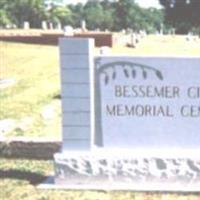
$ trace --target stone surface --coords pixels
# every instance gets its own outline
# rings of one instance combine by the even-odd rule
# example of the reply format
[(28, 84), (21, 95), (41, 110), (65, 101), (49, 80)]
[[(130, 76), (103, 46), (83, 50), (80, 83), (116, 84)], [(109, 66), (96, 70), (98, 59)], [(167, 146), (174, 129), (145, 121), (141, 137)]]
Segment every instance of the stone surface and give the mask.
[(85, 54), (85, 55), (89, 54), (89, 51), (87, 51), (91, 48), (91, 44), (93, 46), (94, 43), (93, 40), (91, 40), (80, 38), (70, 38), (72, 39), (61, 38), (59, 43), (60, 49), (60, 53), (64, 55), (68, 55), (71, 54), (75, 55), (82, 54), (80, 55)]
[(32, 138), (16, 137), (18, 138), (13, 138), (9, 139), (5, 138), (0, 138), (0, 157), (4, 157), (9, 158), (7, 157), (18, 158), (25, 158), (32, 159), (30, 158), (39, 159), (52, 159), (54, 153), (60, 151), (61, 145), (61, 141), (57, 141), (54, 139), (48, 139), (42, 138), (44, 139), (38, 138)]
[(90, 39), (65, 39), (60, 40), (61, 79), (62, 112), (63, 116), (62, 125), (63, 129), (62, 133), (63, 137), (63, 150), (72, 149), (79, 149), (90, 148), (91, 131), (90, 120), (91, 120), (90, 115), (90, 77), (90, 68), (93, 68), (93, 56), (92, 56), (94, 45), (94, 41)]
[(200, 128), (200, 73), (199, 69), (200, 63), (200, 58), (178, 58), (144, 57), (96, 57), (95, 76), (95, 115), (96, 119), (95, 136), (103, 141), (96, 141), (97, 144), (101, 143), (101, 146), (108, 148), (127, 148), (132, 149), (143, 148), (147, 149), (162, 148), (178, 148), (199, 149), (200, 145), (200, 136), (199, 132)]
[(77, 188), (88, 185), (88, 189), (95, 187), (97, 189), (101, 189), (107, 187), (122, 189), (127, 188), (135, 190), (140, 190), (142, 185), (147, 187), (142, 189), (147, 190), (153, 184), (153, 190), (160, 190), (167, 191), (171, 188), (181, 191), (186, 191), (195, 190), (199, 191), (200, 185), (200, 158), (192, 159), (185, 157), (171, 157), (145, 156), (129, 152), (130, 153), (120, 151), (121, 154), (111, 152), (111, 153), (103, 151), (101, 152), (94, 152), (72, 152), (64, 154), (55, 154), (55, 183), (67, 186), (73, 185)]

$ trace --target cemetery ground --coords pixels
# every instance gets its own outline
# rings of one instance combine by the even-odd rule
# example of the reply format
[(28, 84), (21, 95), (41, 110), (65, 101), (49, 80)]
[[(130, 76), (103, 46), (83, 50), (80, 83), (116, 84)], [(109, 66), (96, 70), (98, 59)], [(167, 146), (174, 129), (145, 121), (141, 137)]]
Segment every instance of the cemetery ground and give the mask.
[[(55, 46), (48, 46), (0, 42), (0, 78), (1, 82), (0, 87), (0, 137), (12, 138), (13, 136), (57, 138), (58, 140), (61, 136), (61, 119), (60, 96), (59, 61), (58, 48)], [(196, 194), (175, 194), (120, 192), (106, 192), (88, 191), (84, 192), (78, 191), (48, 190), (40, 190), (36, 189), (36, 185), (42, 182), (53, 170), (53, 161), (17, 159), (9, 159), (1, 158), (0, 165), (0, 199), (91, 199), (95, 200), (118, 199), (149, 200), (153, 199), (158, 200), (160, 199), (165, 200), (171, 199), (184, 200), (196, 200), (200, 199), (200, 195)], [(149, 36), (141, 41), (135, 49), (117, 45), (112, 48), (111, 53), (134, 55), (150, 55), (173, 56), (177, 55), (200, 56), (200, 39), (187, 41), (184, 36)], [(99, 48), (94, 51), (98, 52)], [(7, 80), (4, 82), (1, 80)]]

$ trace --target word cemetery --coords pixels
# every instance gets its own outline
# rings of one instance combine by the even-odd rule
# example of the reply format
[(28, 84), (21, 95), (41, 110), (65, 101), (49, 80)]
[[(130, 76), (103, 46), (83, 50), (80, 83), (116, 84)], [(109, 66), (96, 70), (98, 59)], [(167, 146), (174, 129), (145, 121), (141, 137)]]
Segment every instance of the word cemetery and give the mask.
[(104, 55), (98, 56), (93, 56), (94, 46), (94, 39), (70, 38), (61, 38), (60, 43), (60, 49), (62, 96), (62, 119), (63, 141), (61, 152), (54, 154), (55, 168), (55, 184), (67, 189), (125, 190), (146, 191), (167, 191), (200, 192), (200, 57), (152, 57), (108, 56)]

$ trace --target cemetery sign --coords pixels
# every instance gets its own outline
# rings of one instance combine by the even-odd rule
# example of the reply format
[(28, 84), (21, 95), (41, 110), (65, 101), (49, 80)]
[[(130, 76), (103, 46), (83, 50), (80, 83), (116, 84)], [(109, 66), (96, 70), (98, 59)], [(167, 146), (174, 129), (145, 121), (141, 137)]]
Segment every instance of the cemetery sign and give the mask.
[(95, 131), (97, 145), (106, 147), (135, 149), (138, 148), (147, 149), (157, 148), (161, 149), (168, 148), (179, 148), (198, 149), (200, 146), (200, 133), (199, 135), (200, 126), (200, 62), (199, 58), (174, 58), (144, 57), (101, 57), (96, 58), (95, 79), (95, 113), (96, 121), (101, 123), (95, 123), (96, 128)]
[(68, 189), (106, 189), (164, 191), (200, 191), (200, 73), (200, 58), (196, 57), (141, 57), (119, 56), (93, 56), (93, 49), (94, 41), (90, 39), (71, 39), (60, 39), (61, 76), (62, 90), (63, 142), (62, 151), (54, 155), (55, 163), (55, 183)]

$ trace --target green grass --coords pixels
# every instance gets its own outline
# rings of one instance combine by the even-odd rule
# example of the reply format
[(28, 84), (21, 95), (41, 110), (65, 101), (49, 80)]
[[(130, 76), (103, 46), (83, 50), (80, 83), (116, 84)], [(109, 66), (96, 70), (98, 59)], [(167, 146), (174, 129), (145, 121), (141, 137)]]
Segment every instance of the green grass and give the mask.
[(141, 41), (137, 46), (137, 48), (130, 48), (123, 46), (116, 45), (112, 50), (112, 53), (117, 54), (136, 56), (147, 56), (145, 55), (152, 56), (200, 56), (200, 39), (199, 39), (195, 41), (186, 41), (186, 36), (161, 36), (149, 35), (149, 36), (141, 40)]
[[(0, 53), (1, 57), (0, 66), (0, 78), (13, 78), (16, 80), (16, 84), (14, 86), (1, 90), (0, 95), (1, 106), (0, 107), (0, 119), (5, 119), (10, 118), (14, 119), (19, 120), (25, 117), (32, 117), (34, 121), (31, 128), (26, 133), (15, 130), (12, 134), (13, 135), (40, 136), (40, 135), (47, 136), (59, 136), (60, 119), (58, 117), (48, 128), (44, 123), (44, 121), (41, 116), (41, 111), (44, 106), (52, 102), (56, 96), (60, 94), (59, 66), (58, 57), (58, 48), (52, 46), (32, 45), (0, 42)], [(58, 105), (58, 113), (60, 113), (60, 108)], [(49, 129), (52, 132), (48, 133)]]
[(1, 159), (0, 162), (0, 200), (19, 200), (23, 199), (30, 200), (200, 200), (200, 195), (196, 194), (188, 194), (152, 193), (128, 192), (118, 191), (114, 192), (96, 191), (78, 191), (56, 190), (41, 190), (36, 188), (36, 186), (44, 181), (49, 174), (53, 171), (53, 165), (51, 161), (25, 160)]

